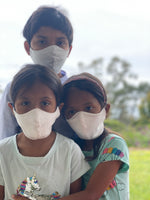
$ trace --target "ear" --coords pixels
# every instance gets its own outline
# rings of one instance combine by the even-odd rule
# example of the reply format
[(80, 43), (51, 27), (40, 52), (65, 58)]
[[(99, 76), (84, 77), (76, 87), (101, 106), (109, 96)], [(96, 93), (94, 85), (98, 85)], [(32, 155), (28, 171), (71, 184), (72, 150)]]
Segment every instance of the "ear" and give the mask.
[(64, 103), (61, 103), (59, 106), (59, 107), (60, 113), (64, 105)]
[(26, 40), (24, 43), (25, 52), (26, 51), (29, 56), (30, 54), (30, 46), (28, 42)]
[(110, 104), (106, 104), (105, 108), (106, 112), (106, 119), (108, 117), (110, 108)]
[(12, 103), (8, 102), (8, 106), (11, 110), (13, 114), (13, 108)]
[(69, 52), (67, 57), (69, 57), (70, 54), (72, 49), (72, 44), (69, 49)]

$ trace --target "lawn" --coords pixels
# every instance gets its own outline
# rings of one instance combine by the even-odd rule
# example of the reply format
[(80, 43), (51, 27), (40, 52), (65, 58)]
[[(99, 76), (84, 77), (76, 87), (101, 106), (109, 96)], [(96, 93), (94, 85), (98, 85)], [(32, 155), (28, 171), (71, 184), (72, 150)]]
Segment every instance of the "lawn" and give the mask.
[(130, 200), (150, 200), (150, 149), (138, 149), (130, 148), (129, 153), (130, 151)]

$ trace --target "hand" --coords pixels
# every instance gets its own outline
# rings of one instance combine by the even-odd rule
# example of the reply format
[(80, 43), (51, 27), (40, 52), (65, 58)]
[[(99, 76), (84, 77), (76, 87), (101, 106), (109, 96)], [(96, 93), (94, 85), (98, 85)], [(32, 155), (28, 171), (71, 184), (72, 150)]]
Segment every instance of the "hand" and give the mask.
[(17, 195), (12, 195), (12, 199), (17, 200), (30, 200), (26, 197), (25, 197)]

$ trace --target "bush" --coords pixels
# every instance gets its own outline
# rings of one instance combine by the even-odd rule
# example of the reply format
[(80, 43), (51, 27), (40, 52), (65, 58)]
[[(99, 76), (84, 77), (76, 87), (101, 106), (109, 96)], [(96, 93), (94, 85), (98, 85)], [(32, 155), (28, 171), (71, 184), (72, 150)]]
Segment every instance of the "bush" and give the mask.
[(116, 120), (106, 120), (105, 123), (105, 127), (117, 132), (126, 140), (128, 146), (131, 147), (135, 147), (146, 148), (150, 146), (150, 125), (141, 125), (140, 123), (136, 123), (133, 125), (126, 125), (121, 122), (120, 122)]

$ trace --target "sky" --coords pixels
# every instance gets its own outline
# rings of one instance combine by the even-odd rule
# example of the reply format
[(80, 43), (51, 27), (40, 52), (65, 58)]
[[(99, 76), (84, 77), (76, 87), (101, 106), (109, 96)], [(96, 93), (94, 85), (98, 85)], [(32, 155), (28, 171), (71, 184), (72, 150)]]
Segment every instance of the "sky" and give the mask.
[(64, 68), (68, 73), (70, 75), (78, 73), (77, 63), (81, 61), (87, 64), (93, 60), (102, 57), (108, 62), (114, 55), (128, 61), (131, 65), (132, 71), (137, 74), (139, 78), (138, 81), (146, 81), (150, 82), (150, 26), (150, 14), (149, 10), (150, 6), (149, 0), (93, 0), (74, 0), (76, 1), (67, 0), (12, 0), (14, 1), (6, 0), (1, 2), (0, 11), (0, 42), (1, 46), (0, 51), (0, 85), (2, 90), (10, 80), (11, 81), (16, 72), (20, 69), (20, 67), (26, 63), (32, 63), (31, 57), (26, 54), (23, 46), (24, 40), (22, 33), (23, 28), (26, 22), (34, 10), (35, 10), (42, 5), (50, 5), (61, 6), (67, 10), (67, 14), (74, 28), (74, 38), (72, 51), (65, 64)]

